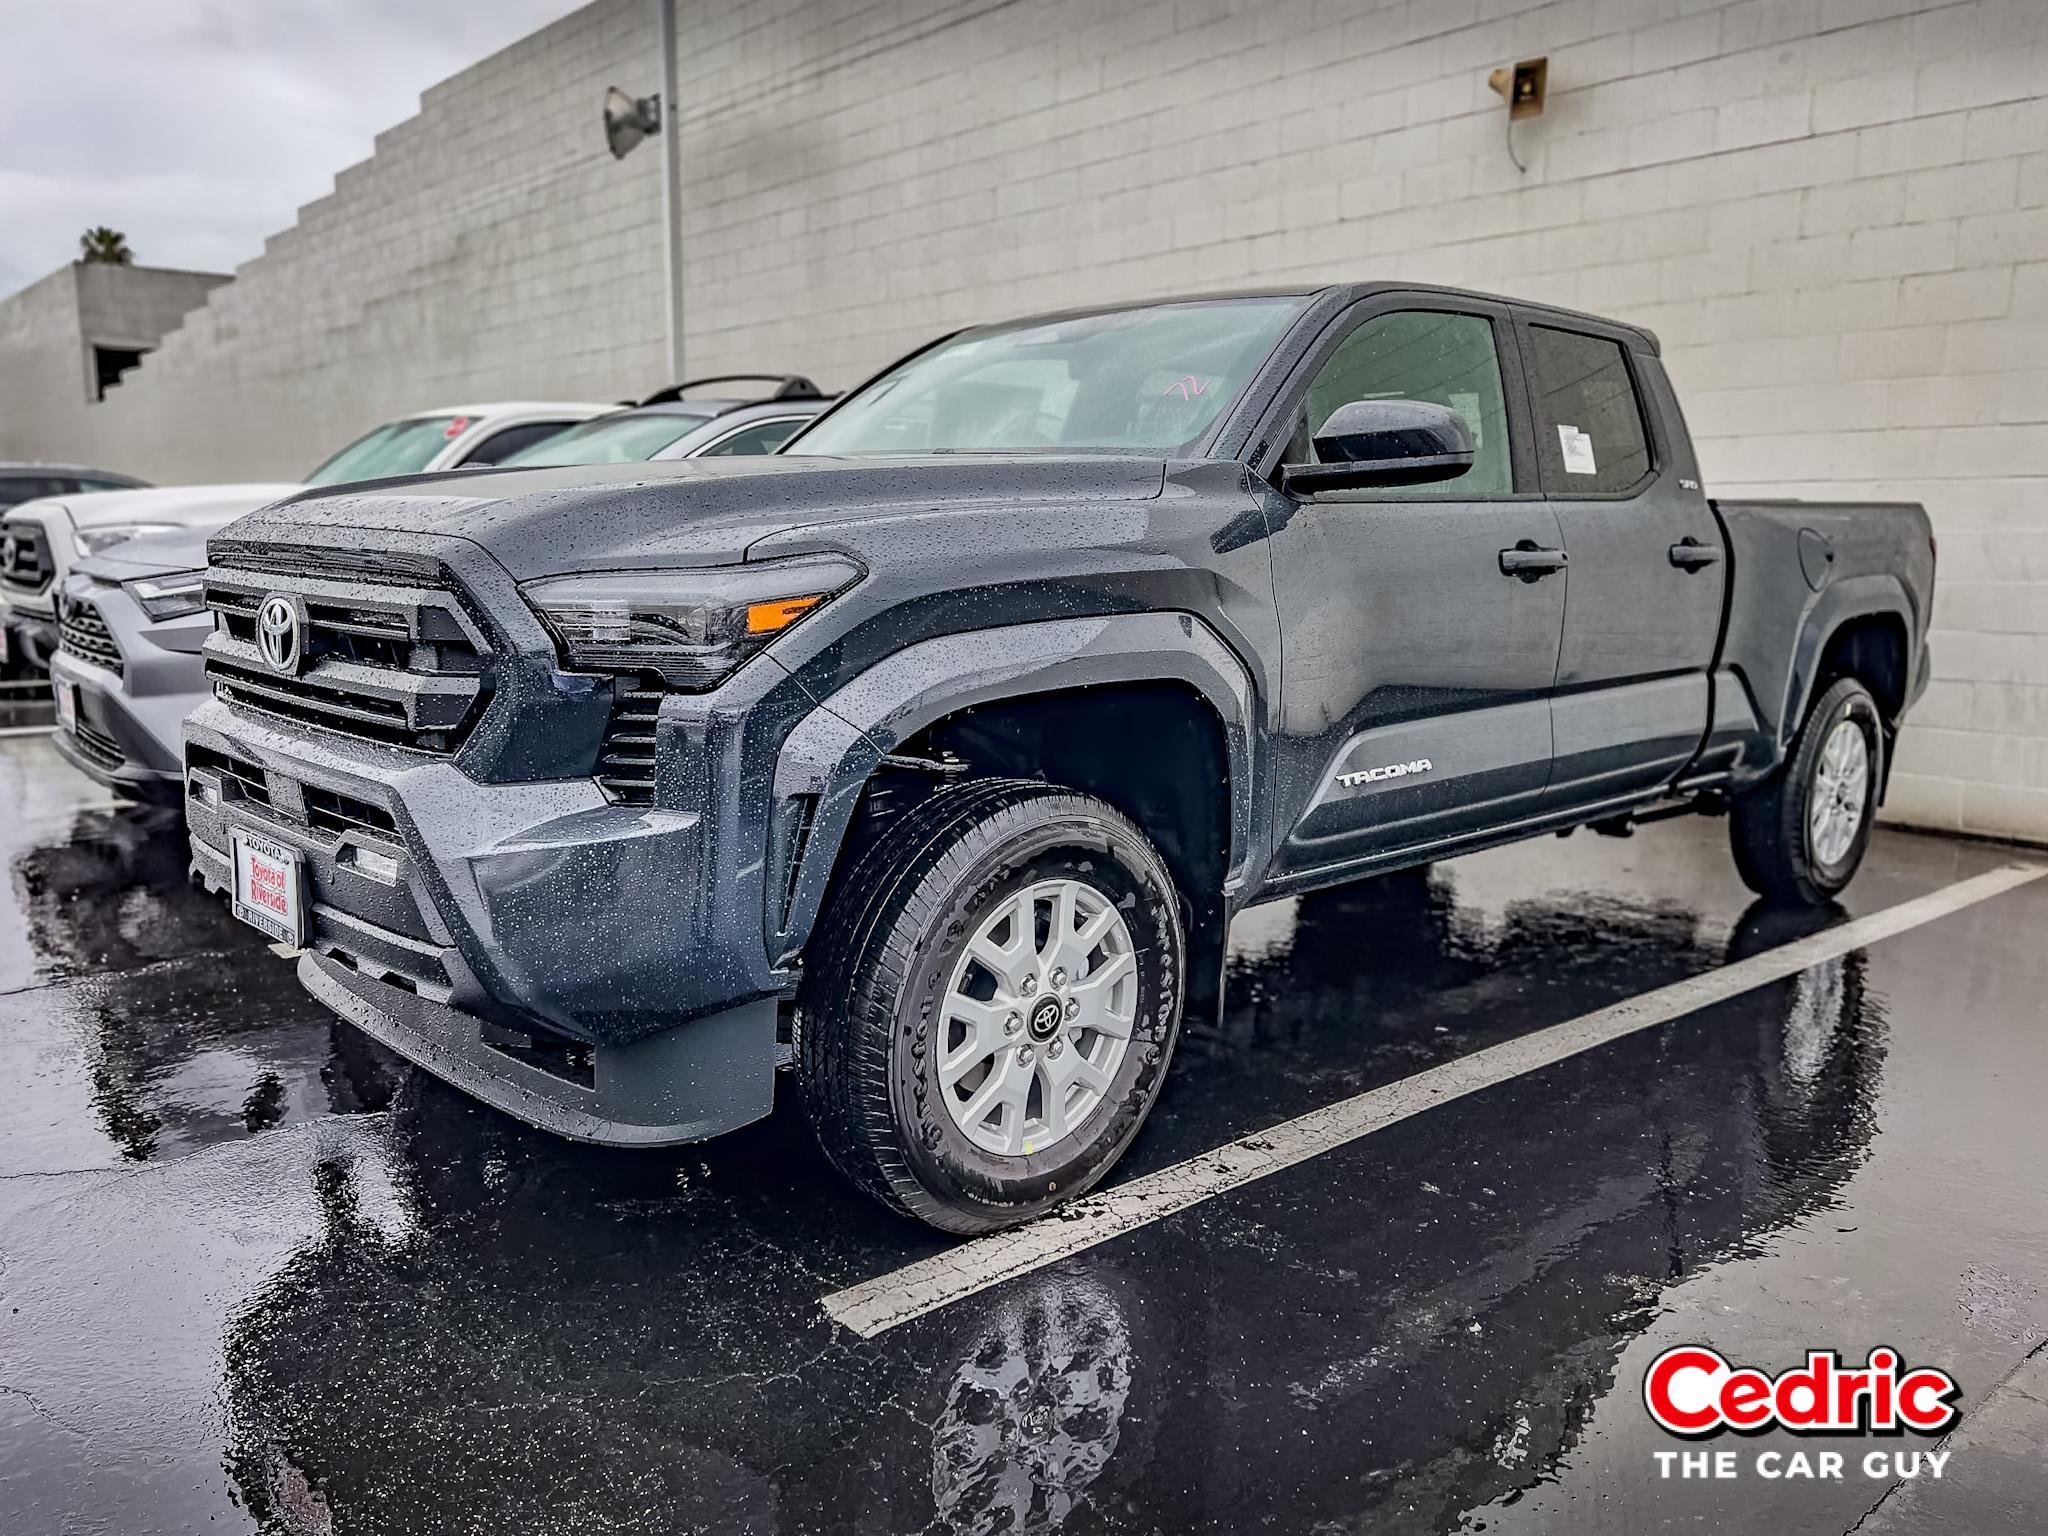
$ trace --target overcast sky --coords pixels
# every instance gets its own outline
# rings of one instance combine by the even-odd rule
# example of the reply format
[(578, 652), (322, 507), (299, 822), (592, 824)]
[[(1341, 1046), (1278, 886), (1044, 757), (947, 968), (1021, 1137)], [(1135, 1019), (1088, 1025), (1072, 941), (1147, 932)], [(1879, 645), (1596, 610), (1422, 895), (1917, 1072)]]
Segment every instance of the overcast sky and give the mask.
[(259, 253), (265, 237), (290, 225), (299, 206), (328, 192), (335, 172), (370, 155), (375, 134), (415, 113), (420, 91), (576, 7), (582, 0), (0, 0), (0, 298), (74, 258), (82, 229), (104, 223), (125, 231), (140, 263), (225, 271)]

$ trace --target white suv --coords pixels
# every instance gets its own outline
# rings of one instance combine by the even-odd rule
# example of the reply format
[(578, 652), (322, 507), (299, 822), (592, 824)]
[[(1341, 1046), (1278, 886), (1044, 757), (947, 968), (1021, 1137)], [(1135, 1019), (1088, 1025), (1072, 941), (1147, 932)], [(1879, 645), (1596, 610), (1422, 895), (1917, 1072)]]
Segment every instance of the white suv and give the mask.
[(73, 562), (139, 534), (218, 527), (302, 488), (496, 463), (569, 427), (620, 408), (614, 403), (519, 401), (455, 406), (404, 416), (376, 428), (334, 454), (300, 484), (230, 484), (45, 496), (11, 509), (0, 524), (0, 665), (45, 667), (58, 645), (55, 599)]

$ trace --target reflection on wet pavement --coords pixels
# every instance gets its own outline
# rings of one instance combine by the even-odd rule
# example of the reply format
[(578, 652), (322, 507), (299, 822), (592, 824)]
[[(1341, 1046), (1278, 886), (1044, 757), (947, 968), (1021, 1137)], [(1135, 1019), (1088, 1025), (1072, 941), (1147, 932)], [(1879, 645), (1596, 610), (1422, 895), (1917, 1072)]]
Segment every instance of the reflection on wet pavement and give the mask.
[(1096, 1279), (1080, 1276), (1057, 1281), (1032, 1275), (990, 1310), (977, 1340), (961, 1352), (934, 1431), (933, 1493), (938, 1519), (948, 1529), (977, 1532), (1044, 1530), (1060, 1527), (1079, 1496), (1102, 1474), (1118, 1446), (1132, 1383), (1132, 1351), (1124, 1315), (1112, 1292)]
[(310, 1001), (262, 940), (184, 879), (188, 858), (182, 821), (173, 811), (89, 803), (81, 808), (56, 808), (16, 829), (17, 844), (6, 852), (11, 896), (28, 956), (0, 977), (0, 1048), (27, 1103), (0, 1140), (0, 1172), (165, 1158), (311, 1116), (381, 1107), (389, 1095), (392, 1061)]
[[(1757, 1272), (1823, 1297), (1831, 1283), (1777, 1270), (1792, 1247), (1839, 1242), (1845, 1205), (1895, 1198), (1868, 1175), (1880, 1150), (1911, 1154), (1943, 1133), (1909, 1089), (1965, 1025), (1930, 1005), (1916, 977), (1946, 954), (1972, 955), (1971, 1016), (2009, 1072), (2041, 1069), (2040, 963), (2006, 927), (2037, 928), (2048, 901), (2026, 892), (1481, 1094), (868, 1342), (830, 1325), (818, 1296), (933, 1250), (939, 1240), (846, 1193), (789, 1112), (716, 1144), (666, 1153), (603, 1153), (534, 1133), (395, 1063), (301, 997), (286, 965), (183, 882), (179, 834), (134, 812), (45, 806), (8, 836), (11, 890), (30, 952), (0, 983), (0, 1064), (22, 1085), (0, 1112), (0, 1506), (21, 1528), (135, 1531), (207, 1524), (277, 1531), (1444, 1531), (1536, 1523), (1555, 1497), (1557, 1530), (1597, 1524), (1565, 1494), (1588, 1479), (1629, 1530), (1679, 1512), (1624, 1431), (1650, 1338), (1677, 1326), (1743, 1348), (1741, 1311), (1701, 1321), (1687, 1297)], [(1711, 828), (1673, 825), (1627, 843), (1548, 843), (1257, 910), (1236, 931), (1226, 1019), (1189, 1029), (1172, 1086), (1128, 1165), (1131, 1175), (1462, 1053), (1713, 967), (1831, 921), (1751, 910)], [(1965, 1377), (2030, 1348), (1949, 1308), (1967, 1263), (1980, 1317), (2040, 1279), (2038, 1245), (2000, 1246), (1958, 1209), (1948, 1278), (1924, 1248), (1892, 1255), (1901, 1288), (1951, 1310), (1922, 1324)], [(1992, 865), (2006, 855), (1885, 834), (1859, 912)], [(1781, 1507), (1772, 1529), (1846, 1530), (1871, 1497), (1859, 1487)], [(2008, 1184), (2044, 1138), (2014, 1130), (2010, 1159), (1975, 1176)], [(2048, 1199), (2029, 1184), (1993, 1226), (2040, 1218)]]

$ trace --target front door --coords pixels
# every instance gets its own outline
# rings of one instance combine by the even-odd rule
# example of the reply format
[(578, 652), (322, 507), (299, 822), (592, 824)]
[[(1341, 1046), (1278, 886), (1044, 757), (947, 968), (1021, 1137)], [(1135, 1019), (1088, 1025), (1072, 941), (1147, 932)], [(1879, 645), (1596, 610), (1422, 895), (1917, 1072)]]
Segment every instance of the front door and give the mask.
[(1700, 746), (1709, 718), (1709, 674), (1719, 634), (1728, 569), (1720, 526), (1703, 493), (1682, 431), (1655, 431), (1656, 423), (1678, 420), (1658, 363), (1640, 339), (1620, 330), (1605, 334), (1532, 320), (1521, 328), (1539, 468), (1569, 554), (1570, 584), (1553, 710), (1556, 761), (1548, 802), (1558, 810), (1647, 797), (1674, 779)]
[(1522, 411), (1513, 331), (1506, 312), (1480, 303), (1381, 295), (1341, 320), (1303, 365), (1284, 462), (1313, 460), (1312, 430), (1343, 404), (1362, 399), (1418, 399), (1448, 406), (1465, 418), (1475, 441), (1475, 466), (1460, 478), (1421, 486), (1274, 497), (1268, 506), (1283, 657), (1276, 807), (1276, 882), (1302, 885), (1403, 849), (1454, 839), (1532, 814), (1545, 791), (1551, 756), (1550, 698), (1564, 616), (1566, 579), (1558, 521), (1538, 492)]

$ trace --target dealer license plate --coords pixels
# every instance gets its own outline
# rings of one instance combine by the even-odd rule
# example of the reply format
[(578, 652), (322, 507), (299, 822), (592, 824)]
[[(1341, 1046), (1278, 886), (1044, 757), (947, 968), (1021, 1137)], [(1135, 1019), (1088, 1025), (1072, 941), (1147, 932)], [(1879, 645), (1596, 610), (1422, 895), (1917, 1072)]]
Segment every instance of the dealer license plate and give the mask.
[(299, 949), (304, 943), (304, 901), (298, 852), (272, 840), (238, 828), (231, 831), (233, 886), (232, 910), (237, 917), (279, 941)]
[(78, 689), (76, 684), (61, 680), (56, 682), (54, 689), (55, 710), (58, 722), (67, 733), (76, 734), (78, 718)]

